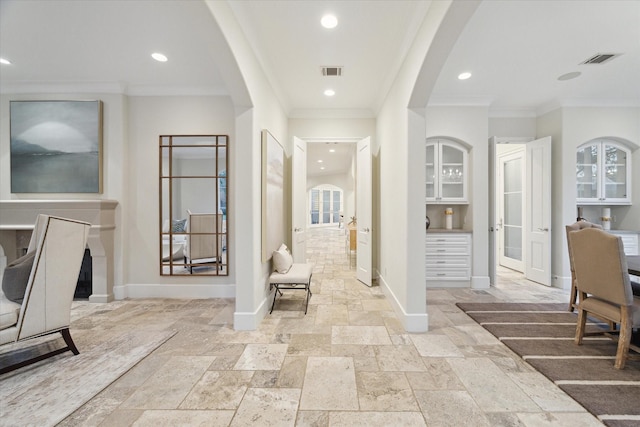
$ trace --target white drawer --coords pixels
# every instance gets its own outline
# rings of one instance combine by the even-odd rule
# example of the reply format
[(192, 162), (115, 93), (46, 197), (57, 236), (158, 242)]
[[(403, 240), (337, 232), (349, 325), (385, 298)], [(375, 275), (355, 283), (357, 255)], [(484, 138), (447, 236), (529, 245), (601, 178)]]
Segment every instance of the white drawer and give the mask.
[(432, 257), (426, 257), (425, 264), (427, 269), (444, 269), (453, 267), (454, 268), (470, 268), (470, 261), (468, 256), (458, 256), (440, 257), (434, 256)]
[(449, 255), (469, 255), (470, 253), (469, 249), (470, 249), (468, 245), (457, 245), (453, 246), (426, 246), (426, 256)]
[(456, 235), (457, 234), (445, 235), (441, 234), (439, 235), (426, 235), (426, 241), (427, 245), (440, 245), (447, 244), (445, 245), (454, 244), (468, 245), (470, 242), (470, 236), (466, 234), (462, 234)]
[(427, 268), (426, 273), (426, 280), (470, 280), (470, 269), (457, 269), (435, 270), (431, 270)]

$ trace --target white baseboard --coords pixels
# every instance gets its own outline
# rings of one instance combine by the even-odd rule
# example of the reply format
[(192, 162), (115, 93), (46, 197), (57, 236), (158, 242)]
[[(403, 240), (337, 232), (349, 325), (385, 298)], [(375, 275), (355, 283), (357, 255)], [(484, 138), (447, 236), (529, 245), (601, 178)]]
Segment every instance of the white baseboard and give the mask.
[(224, 298), (235, 298), (236, 294), (236, 284), (219, 285), (205, 284), (182, 284), (130, 284), (118, 286), (114, 286), (114, 296), (116, 300), (121, 300), (127, 298), (180, 298), (191, 299)]
[(258, 308), (253, 312), (240, 312), (238, 311), (234, 312), (234, 330), (256, 330), (261, 322), (265, 317), (269, 310), (269, 295), (265, 298), (264, 298)]
[(571, 277), (559, 276), (552, 276), (552, 282), (551, 286), (555, 288), (557, 288), (565, 290), (570, 290), (571, 288)]
[(471, 281), (471, 288), (474, 289), (489, 289), (490, 287), (490, 278), (487, 276), (472, 276)]
[(407, 332), (416, 333), (424, 332), (428, 331), (428, 313), (420, 314), (408, 314), (399, 302), (393, 291), (390, 288), (382, 275), (377, 271), (378, 282), (384, 293), (390, 301), (393, 308), (396, 314), (400, 319), (404, 327)]

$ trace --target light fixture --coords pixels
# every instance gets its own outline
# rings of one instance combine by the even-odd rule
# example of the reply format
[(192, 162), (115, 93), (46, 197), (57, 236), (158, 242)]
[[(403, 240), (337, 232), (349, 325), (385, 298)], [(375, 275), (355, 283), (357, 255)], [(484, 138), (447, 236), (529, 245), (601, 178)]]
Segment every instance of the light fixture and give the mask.
[(324, 91), (324, 95), (330, 97), (335, 95), (335, 91), (332, 89), (327, 89)]
[(336, 150), (334, 149), (330, 149), (329, 152), (331, 153), (335, 153)]
[(324, 28), (331, 29), (336, 27), (338, 23), (337, 17), (331, 14), (328, 14), (323, 16), (321, 20), (321, 24)]
[(159, 62), (167, 62), (168, 60), (168, 59), (165, 55), (161, 53), (156, 52), (151, 55), (153, 59), (154, 59)]
[(320, 170), (325, 170), (325, 167), (320, 167)]
[(320, 159), (316, 161), (319, 163), (323, 163), (323, 160)]
[(581, 74), (581, 72), (569, 72), (558, 77), (557, 80), (562, 81), (570, 80), (579, 77)]
[(458, 79), (463, 80), (469, 79), (471, 77), (471, 73), (469, 72), (464, 72), (458, 75)]
[(0, 63), (6, 65), (11, 65), (11, 63), (8, 59), (2, 58), (0, 58)]

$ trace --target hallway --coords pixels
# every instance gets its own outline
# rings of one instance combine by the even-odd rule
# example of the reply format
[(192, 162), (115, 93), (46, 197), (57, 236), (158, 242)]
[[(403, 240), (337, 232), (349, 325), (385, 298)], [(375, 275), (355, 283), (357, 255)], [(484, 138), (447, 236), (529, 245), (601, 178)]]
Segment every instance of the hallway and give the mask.
[[(173, 425), (294, 426), (595, 426), (601, 424), (542, 375), (536, 372), (455, 306), (456, 301), (518, 301), (555, 302), (567, 300), (566, 292), (506, 280), (490, 290), (454, 289), (434, 289), (427, 291), (430, 333), (407, 334), (378, 286), (369, 288), (355, 280), (355, 269), (349, 266), (342, 230), (321, 228), (310, 230), (307, 248), (308, 260), (315, 265), (308, 314), (303, 313), (304, 291), (285, 291), (271, 315), (267, 315), (256, 332), (232, 330), (233, 300), (137, 300), (119, 301), (91, 309), (100, 310), (104, 319), (111, 310), (123, 321), (146, 328), (167, 327), (179, 332), (171, 339), (59, 425), (144, 426)], [(184, 379), (196, 360), (206, 360), (208, 368), (187, 386)], [(86, 313), (87, 305), (77, 310)]]

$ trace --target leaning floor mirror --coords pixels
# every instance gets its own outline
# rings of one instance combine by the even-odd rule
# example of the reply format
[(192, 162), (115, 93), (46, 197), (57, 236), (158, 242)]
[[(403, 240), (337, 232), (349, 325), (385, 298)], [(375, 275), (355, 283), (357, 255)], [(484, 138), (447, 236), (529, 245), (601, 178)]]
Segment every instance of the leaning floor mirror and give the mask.
[(160, 275), (202, 275), (225, 276), (229, 275), (228, 238), (228, 212), (227, 208), (228, 180), (228, 144), (229, 140), (227, 135), (163, 135), (159, 137), (160, 151)]

